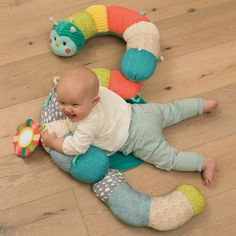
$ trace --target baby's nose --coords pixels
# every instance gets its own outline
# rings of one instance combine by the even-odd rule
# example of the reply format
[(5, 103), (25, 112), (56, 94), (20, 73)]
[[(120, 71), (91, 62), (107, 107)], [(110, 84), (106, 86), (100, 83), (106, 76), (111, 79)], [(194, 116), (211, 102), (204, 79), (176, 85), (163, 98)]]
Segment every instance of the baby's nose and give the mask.
[(69, 105), (65, 105), (64, 109), (65, 109), (66, 112), (71, 112), (72, 111), (72, 107)]

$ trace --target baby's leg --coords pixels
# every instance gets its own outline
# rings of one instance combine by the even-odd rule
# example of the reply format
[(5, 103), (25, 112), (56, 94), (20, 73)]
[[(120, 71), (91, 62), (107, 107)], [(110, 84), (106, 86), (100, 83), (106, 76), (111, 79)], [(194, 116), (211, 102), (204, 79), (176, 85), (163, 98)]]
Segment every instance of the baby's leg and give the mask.
[(163, 117), (163, 128), (168, 127), (184, 120), (188, 118), (200, 115), (204, 112), (204, 103), (203, 99), (199, 98), (188, 98), (190, 99), (176, 100), (175, 102), (171, 103), (163, 104), (159, 104)]
[[(193, 152), (183, 151), (179, 151), (174, 148), (168, 144), (164, 138), (160, 139), (157, 139), (152, 142), (143, 143), (143, 148), (138, 148), (134, 151), (134, 155), (144, 160), (144, 161), (152, 164), (158, 168), (170, 171), (170, 170), (185, 171), (197, 171), (201, 172), (203, 170), (204, 164), (204, 160), (203, 156), (197, 153)], [(145, 142), (144, 139), (143, 142)]]
[(173, 125), (185, 119), (196, 116), (196, 115), (200, 115), (205, 112), (210, 113), (215, 112), (218, 107), (219, 104), (217, 100), (204, 100), (200, 98), (190, 98), (188, 99), (178, 100), (172, 103), (162, 104), (159, 105), (160, 108), (163, 116), (163, 128)]
[(183, 151), (179, 151), (174, 148), (167, 143), (163, 136), (160, 139), (156, 138), (148, 137), (148, 139), (146, 134), (142, 141), (142, 146), (141, 142), (135, 149), (133, 153), (137, 157), (138, 157), (146, 162), (150, 163), (160, 169), (168, 170), (185, 171), (197, 171), (202, 172), (203, 183), (207, 185), (211, 183), (213, 180), (216, 168), (216, 161), (212, 158), (205, 158), (200, 154), (195, 152)]

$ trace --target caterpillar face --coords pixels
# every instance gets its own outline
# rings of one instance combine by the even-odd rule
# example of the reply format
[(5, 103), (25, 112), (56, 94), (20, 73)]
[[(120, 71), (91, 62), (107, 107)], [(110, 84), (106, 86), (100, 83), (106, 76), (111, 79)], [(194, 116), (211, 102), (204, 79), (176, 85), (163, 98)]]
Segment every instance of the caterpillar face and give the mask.
[(54, 30), (52, 30), (50, 34), (50, 47), (55, 54), (59, 56), (68, 57), (72, 56), (76, 54), (76, 46), (74, 42), (68, 37), (66, 36), (62, 36), (58, 35), (56, 31)]

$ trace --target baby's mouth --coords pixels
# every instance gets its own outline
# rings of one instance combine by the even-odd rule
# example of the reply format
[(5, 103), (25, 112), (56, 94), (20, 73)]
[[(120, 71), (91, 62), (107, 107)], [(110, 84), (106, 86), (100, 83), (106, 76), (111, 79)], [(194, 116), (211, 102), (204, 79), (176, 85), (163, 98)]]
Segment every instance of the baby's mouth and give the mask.
[(74, 114), (66, 114), (66, 116), (70, 119), (72, 119), (76, 117), (76, 115)]

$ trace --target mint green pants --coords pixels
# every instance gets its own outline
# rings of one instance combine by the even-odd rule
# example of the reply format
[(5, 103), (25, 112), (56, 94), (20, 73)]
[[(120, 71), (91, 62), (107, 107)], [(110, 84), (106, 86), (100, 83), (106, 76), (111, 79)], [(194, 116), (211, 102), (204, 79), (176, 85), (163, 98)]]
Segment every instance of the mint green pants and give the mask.
[(162, 104), (155, 104), (151, 103), (145, 104), (132, 104), (132, 118), (129, 132), (129, 136), (121, 150), (126, 155), (131, 153), (144, 161), (152, 164), (158, 168), (167, 170), (190, 171), (202, 171), (203, 167), (203, 156), (199, 153), (184, 151), (179, 151), (169, 145), (163, 136), (162, 131), (165, 128), (180, 122), (186, 119), (203, 113), (203, 100), (199, 98), (189, 98), (191, 99), (178, 100), (172, 103)]

